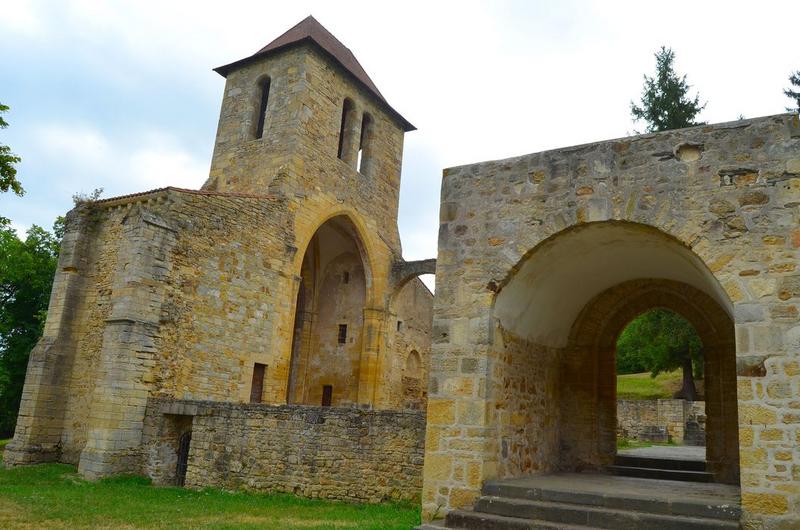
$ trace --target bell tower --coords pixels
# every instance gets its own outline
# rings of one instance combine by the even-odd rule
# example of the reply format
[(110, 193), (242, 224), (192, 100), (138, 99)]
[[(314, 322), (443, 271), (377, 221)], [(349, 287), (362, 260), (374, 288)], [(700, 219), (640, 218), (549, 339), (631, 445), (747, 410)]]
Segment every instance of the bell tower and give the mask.
[(372, 188), (381, 198), (382, 215), (389, 215), (396, 220), (404, 132), (415, 130), (413, 126), (390, 106), (350, 50), (313, 18), (309, 16), (251, 56), (215, 69), (226, 81), (210, 174), (202, 189), (255, 194), (304, 193), (310, 188), (342, 196), (342, 185)]

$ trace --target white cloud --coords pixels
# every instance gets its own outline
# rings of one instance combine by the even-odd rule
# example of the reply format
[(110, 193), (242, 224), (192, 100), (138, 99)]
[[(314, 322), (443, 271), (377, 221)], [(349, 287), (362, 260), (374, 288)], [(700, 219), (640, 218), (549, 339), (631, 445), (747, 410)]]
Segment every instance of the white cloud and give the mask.
[(208, 166), (205, 161), (194, 156), (184, 149), (176, 138), (161, 131), (151, 131), (135, 134), (129, 134), (127, 138), (112, 141), (100, 131), (87, 125), (72, 125), (53, 123), (36, 128), (36, 134), (42, 149), (42, 155), (52, 162), (58, 162), (60, 169), (76, 176), (76, 180), (68, 180), (69, 185), (79, 184), (105, 188), (106, 193), (125, 194), (158, 187), (171, 186), (197, 188), (203, 183), (208, 173)]
[(145, 188), (156, 188), (168, 185), (177, 187), (195, 189), (200, 187), (208, 175), (208, 165), (203, 161), (198, 160), (185, 151), (164, 146), (152, 145), (136, 151), (131, 154), (129, 159), (131, 176), (134, 181), (143, 184)]
[[(781, 112), (788, 101), (780, 94), (790, 71), (800, 67), (800, 51), (791, 22), (779, 25), (797, 11), (796, 1), (769, 2), (754, 8), (750, 1), (706, 2), (675, 0), (665, 10), (640, 2), (420, 1), (397, 3), (317, 0), (287, 3), (236, 1), (208, 3), (184, 0), (161, 2), (75, 0), (45, 3), (17, 0), (5, 8), (0, 26), (12, 36), (0, 35), (0, 47), (13, 46), (24, 55), (48, 42), (46, 59), (57, 58), (78, 76), (92, 77), (98, 91), (126, 91), (140, 97), (142, 87), (153, 88), (152, 116), (128, 115), (121, 105), (118, 123), (135, 122), (134, 131), (103, 129), (103, 119), (84, 104), (84, 125), (51, 124), (38, 131), (42, 136), (14, 148), (23, 154), (23, 167), (36, 167), (50, 185), (66, 196), (104, 186), (107, 196), (167, 185), (199, 187), (207, 174), (212, 145), (189, 149), (188, 142), (198, 143), (196, 132), (178, 122), (151, 124), (166, 112), (207, 116), (210, 124), (218, 116), (221, 80), (208, 69), (250, 54), (311, 13), (354, 52), (392, 105), (420, 128), (406, 139), (399, 222), (408, 259), (435, 256), (441, 169), (451, 166), (622, 136), (634, 129), (629, 117), (629, 102), (639, 96), (643, 73), (653, 72), (653, 53), (662, 43), (676, 50), (678, 67), (709, 103), (702, 118), (714, 122)], [(35, 58), (24, 63), (33, 82), (49, 79), (50, 73)], [(52, 198), (32, 191), (25, 199), (31, 210), (53, 208), (32, 203)], [(183, 108), (180, 95), (188, 90), (203, 97), (193, 99), (194, 108)], [(22, 86), (13, 96), (19, 99), (37, 87)], [(63, 90), (64, 109), (74, 101), (75, 95)], [(90, 102), (92, 93), (79, 95)]]
[(41, 38), (45, 31), (45, 24), (38, 8), (39, 7), (33, 0), (14, 0), (16, 1), (4, 3), (2, 9), (2, 16), (0, 16), (0, 31), (25, 37), (32, 38)]

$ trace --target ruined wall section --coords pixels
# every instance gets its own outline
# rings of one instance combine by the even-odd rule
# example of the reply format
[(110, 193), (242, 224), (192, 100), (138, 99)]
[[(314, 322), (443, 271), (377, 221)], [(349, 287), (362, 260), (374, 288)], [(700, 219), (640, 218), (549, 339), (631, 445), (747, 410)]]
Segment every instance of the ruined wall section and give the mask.
[(248, 401), (255, 363), (266, 364), (262, 400), (271, 403), (284, 403), (288, 370), (288, 352), (291, 339), (291, 319), (293, 276), (286, 271), (295, 251), (288, 243), (286, 206), (284, 201), (267, 197), (253, 197), (176, 193), (169, 211), (170, 221), (179, 231), (180, 236), (170, 256), (173, 272), (167, 280), (166, 302), (162, 311), (162, 327), (157, 345), (161, 359), (152, 373), (155, 394), (187, 399), (230, 401)]
[(365, 502), (379, 502), (387, 500), (417, 500), (419, 496), (424, 446), (424, 413), (415, 411), (368, 411), (350, 408), (312, 407), (177, 401), (166, 399), (150, 399), (145, 425), (146, 471), (158, 484), (172, 484), (174, 479), (175, 445), (179, 428), (192, 430), (186, 485), (193, 488), (218, 487), (230, 490), (246, 489), (251, 491), (292, 493), (306, 497)]
[[(450, 389), (467, 376), (477, 388), (487, 384), (486, 365), (476, 374), (463, 369), (490, 357), (495, 292), (526, 254), (544, 240), (576, 224), (614, 220), (628, 221), (655, 227), (686, 245), (707, 265), (733, 304), (737, 336), (742, 499), (744, 509), (753, 520), (790, 520), (800, 512), (797, 465), (787, 463), (800, 461), (797, 385), (800, 354), (800, 292), (795, 287), (800, 250), (800, 121), (796, 115), (780, 115), (596, 143), (448, 169), (443, 178), (427, 438), (434, 441), (463, 423), (476, 398), (453, 395)], [(490, 400), (480, 394), (484, 409), (464, 436), (476, 450), (454, 456), (431, 444), (426, 454), (423, 506), (425, 513), (471, 504), (478, 492), (464, 481), (452, 482), (453, 470), (470, 460), (484, 460), (482, 480), (496, 476), (497, 462), (484, 459), (494, 451), (483, 450), (497, 425), (489, 407)], [(486, 388), (487, 397), (497, 390)]]
[(627, 400), (619, 399), (617, 403), (617, 433), (618, 437), (649, 442), (671, 442), (681, 445), (705, 445), (705, 432), (706, 418), (704, 401), (688, 401), (681, 399)]
[(120, 211), (101, 212), (91, 206), (81, 214), (87, 216), (88, 230), (92, 240), (85, 265), (85, 287), (82, 291), (82, 297), (76, 297), (75, 301), (81, 307), (71, 315), (71, 324), (76, 332), (74, 336), (76, 352), (69, 376), (69, 389), (63, 397), (65, 401), (65, 418), (62, 436), (62, 454), (59, 461), (77, 465), (82, 450), (86, 443), (89, 425), (89, 413), (91, 409), (101, 351), (103, 329), (110, 314), (113, 273), (119, 259), (116, 249), (122, 234), (122, 218), (124, 214)]
[(109, 308), (109, 293), (110, 272), (115, 266), (117, 254), (110, 250), (119, 234), (101, 229), (103, 222), (94, 210), (85, 204), (66, 215), (65, 231), (55, 275), (43, 335), (30, 356), (14, 440), (8, 445), (4, 460), (6, 466), (51, 461), (61, 461), (76, 464), (86, 440), (88, 417), (94, 386), (100, 339)]
[[(384, 394), (388, 401), (381, 406), (393, 409), (413, 409), (424, 410), (427, 403), (427, 376), (429, 372), (433, 295), (419, 278), (413, 278), (404, 285), (395, 296), (390, 307), (387, 328), (386, 353), (383, 360), (382, 379), (381, 385), (389, 390)], [(413, 352), (417, 353), (420, 366), (415, 370), (415, 361), (408, 361)]]
[(34, 368), (29, 375), (17, 438), (10, 446), (9, 465), (50, 460), (78, 463), (84, 476), (97, 477), (119, 472), (138, 472), (141, 464), (141, 433), (146, 399), (151, 395), (188, 396), (227, 401), (247, 400), (255, 361), (268, 365), (264, 399), (278, 403), (285, 399), (291, 321), (290, 312), (294, 278), (284, 273), (296, 250), (286, 243), (286, 202), (266, 197), (224, 196), (164, 189), (137, 197), (100, 201), (70, 214), (41, 351), (32, 357)]

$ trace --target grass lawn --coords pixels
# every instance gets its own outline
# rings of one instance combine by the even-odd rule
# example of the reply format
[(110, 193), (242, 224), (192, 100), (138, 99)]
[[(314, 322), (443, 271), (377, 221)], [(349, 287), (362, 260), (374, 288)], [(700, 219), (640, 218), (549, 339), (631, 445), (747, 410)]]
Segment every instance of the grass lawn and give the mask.
[[(682, 370), (677, 370), (672, 372), (659, 374), (656, 378), (652, 378), (649, 372), (643, 373), (620, 375), (617, 376), (617, 399), (643, 400), (660, 399), (668, 399), (672, 397), (674, 393), (681, 389), (682, 381)], [(702, 381), (695, 380), (698, 392), (702, 393), (703, 388)]]
[[(95, 482), (81, 480), (73, 466), (58, 464), (45, 464), (8, 470), (0, 468), (0, 529), (144, 528), (185, 529), (194, 528), (235, 529), (243, 528), (318, 529), (408, 529), (420, 522), (418, 507), (407, 504), (360, 505), (298, 498), (290, 495), (266, 495), (208, 489), (199, 491), (170, 487), (153, 487), (146, 478), (130, 476), (111, 478)], [(0, 453), (7, 442), (0, 440)]]

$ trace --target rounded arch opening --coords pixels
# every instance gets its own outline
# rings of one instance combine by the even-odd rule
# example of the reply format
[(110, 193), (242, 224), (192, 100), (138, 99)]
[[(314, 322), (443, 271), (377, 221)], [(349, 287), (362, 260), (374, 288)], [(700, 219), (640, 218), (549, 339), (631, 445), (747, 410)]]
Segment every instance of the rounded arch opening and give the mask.
[(494, 313), (503, 328), (529, 340), (549, 346), (562, 347), (566, 344), (571, 326), (580, 312), (591, 299), (607, 289), (626, 281), (642, 278), (658, 278), (681, 282), (694, 287), (710, 296), (731, 315), (732, 303), (719, 283), (708, 268), (696, 254), (678, 240), (652, 227), (635, 223), (616, 221), (605, 221), (580, 225), (563, 231), (544, 241), (525, 255), (502, 282), (495, 299)]
[(587, 468), (602, 468), (614, 463), (616, 454), (617, 418), (617, 395), (616, 358), (618, 338), (628, 324), (637, 317), (655, 308), (666, 309), (684, 318), (696, 331), (703, 345), (703, 361), (706, 427), (706, 468), (716, 481), (732, 484), (739, 483), (738, 418), (736, 378), (735, 339), (733, 322), (725, 310), (713, 299), (702, 291), (682, 282), (652, 278), (627, 281), (608, 289), (590, 301), (573, 324), (567, 346), (563, 349), (559, 368), (561, 389), (560, 410), (562, 418), (560, 462), (566, 467), (577, 465)]
[[(617, 335), (615, 351), (617, 376), (638, 376), (632, 383), (644, 376), (649, 376), (653, 381), (654, 388), (646, 389), (637, 389), (633, 386), (627, 391), (618, 387), (621, 379), (618, 379), (617, 398), (646, 399), (677, 398), (695, 401), (703, 398), (698, 382), (702, 379), (704, 350), (702, 339), (694, 326), (679, 313), (664, 307), (653, 307), (642, 312), (626, 323)], [(655, 378), (662, 374), (670, 376), (670, 381), (656, 383)], [(681, 378), (678, 380), (673, 376), (680, 371)]]
[(517, 476), (532, 472), (601, 470), (615, 463), (617, 435), (616, 341), (626, 325), (643, 312), (659, 307), (671, 310), (689, 321), (699, 334), (705, 347), (704, 366), (707, 382), (707, 467), (717, 481), (738, 484), (738, 429), (734, 330), (731, 316), (732, 303), (708, 267), (690, 248), (655, 228), (628, 222), (608, 221), (569, 228), (541, 243), (525, 256), (502, 281), (494, 300), (495, 332), (491, 341), (495, 352), (490, 361), (491, 396), (498, 420), (498, 467), (500, 476)]
[(408, 354), (405, 360), (405, 365), (403, 371), (402, 381), (403, 407), (409, 409), (419, 410), (424, 408), (426, 403), (427, 393), (425, 389), (425, 379), (423, 376), (423, 369), (421, 356), (417, 350), (413, 349)]

